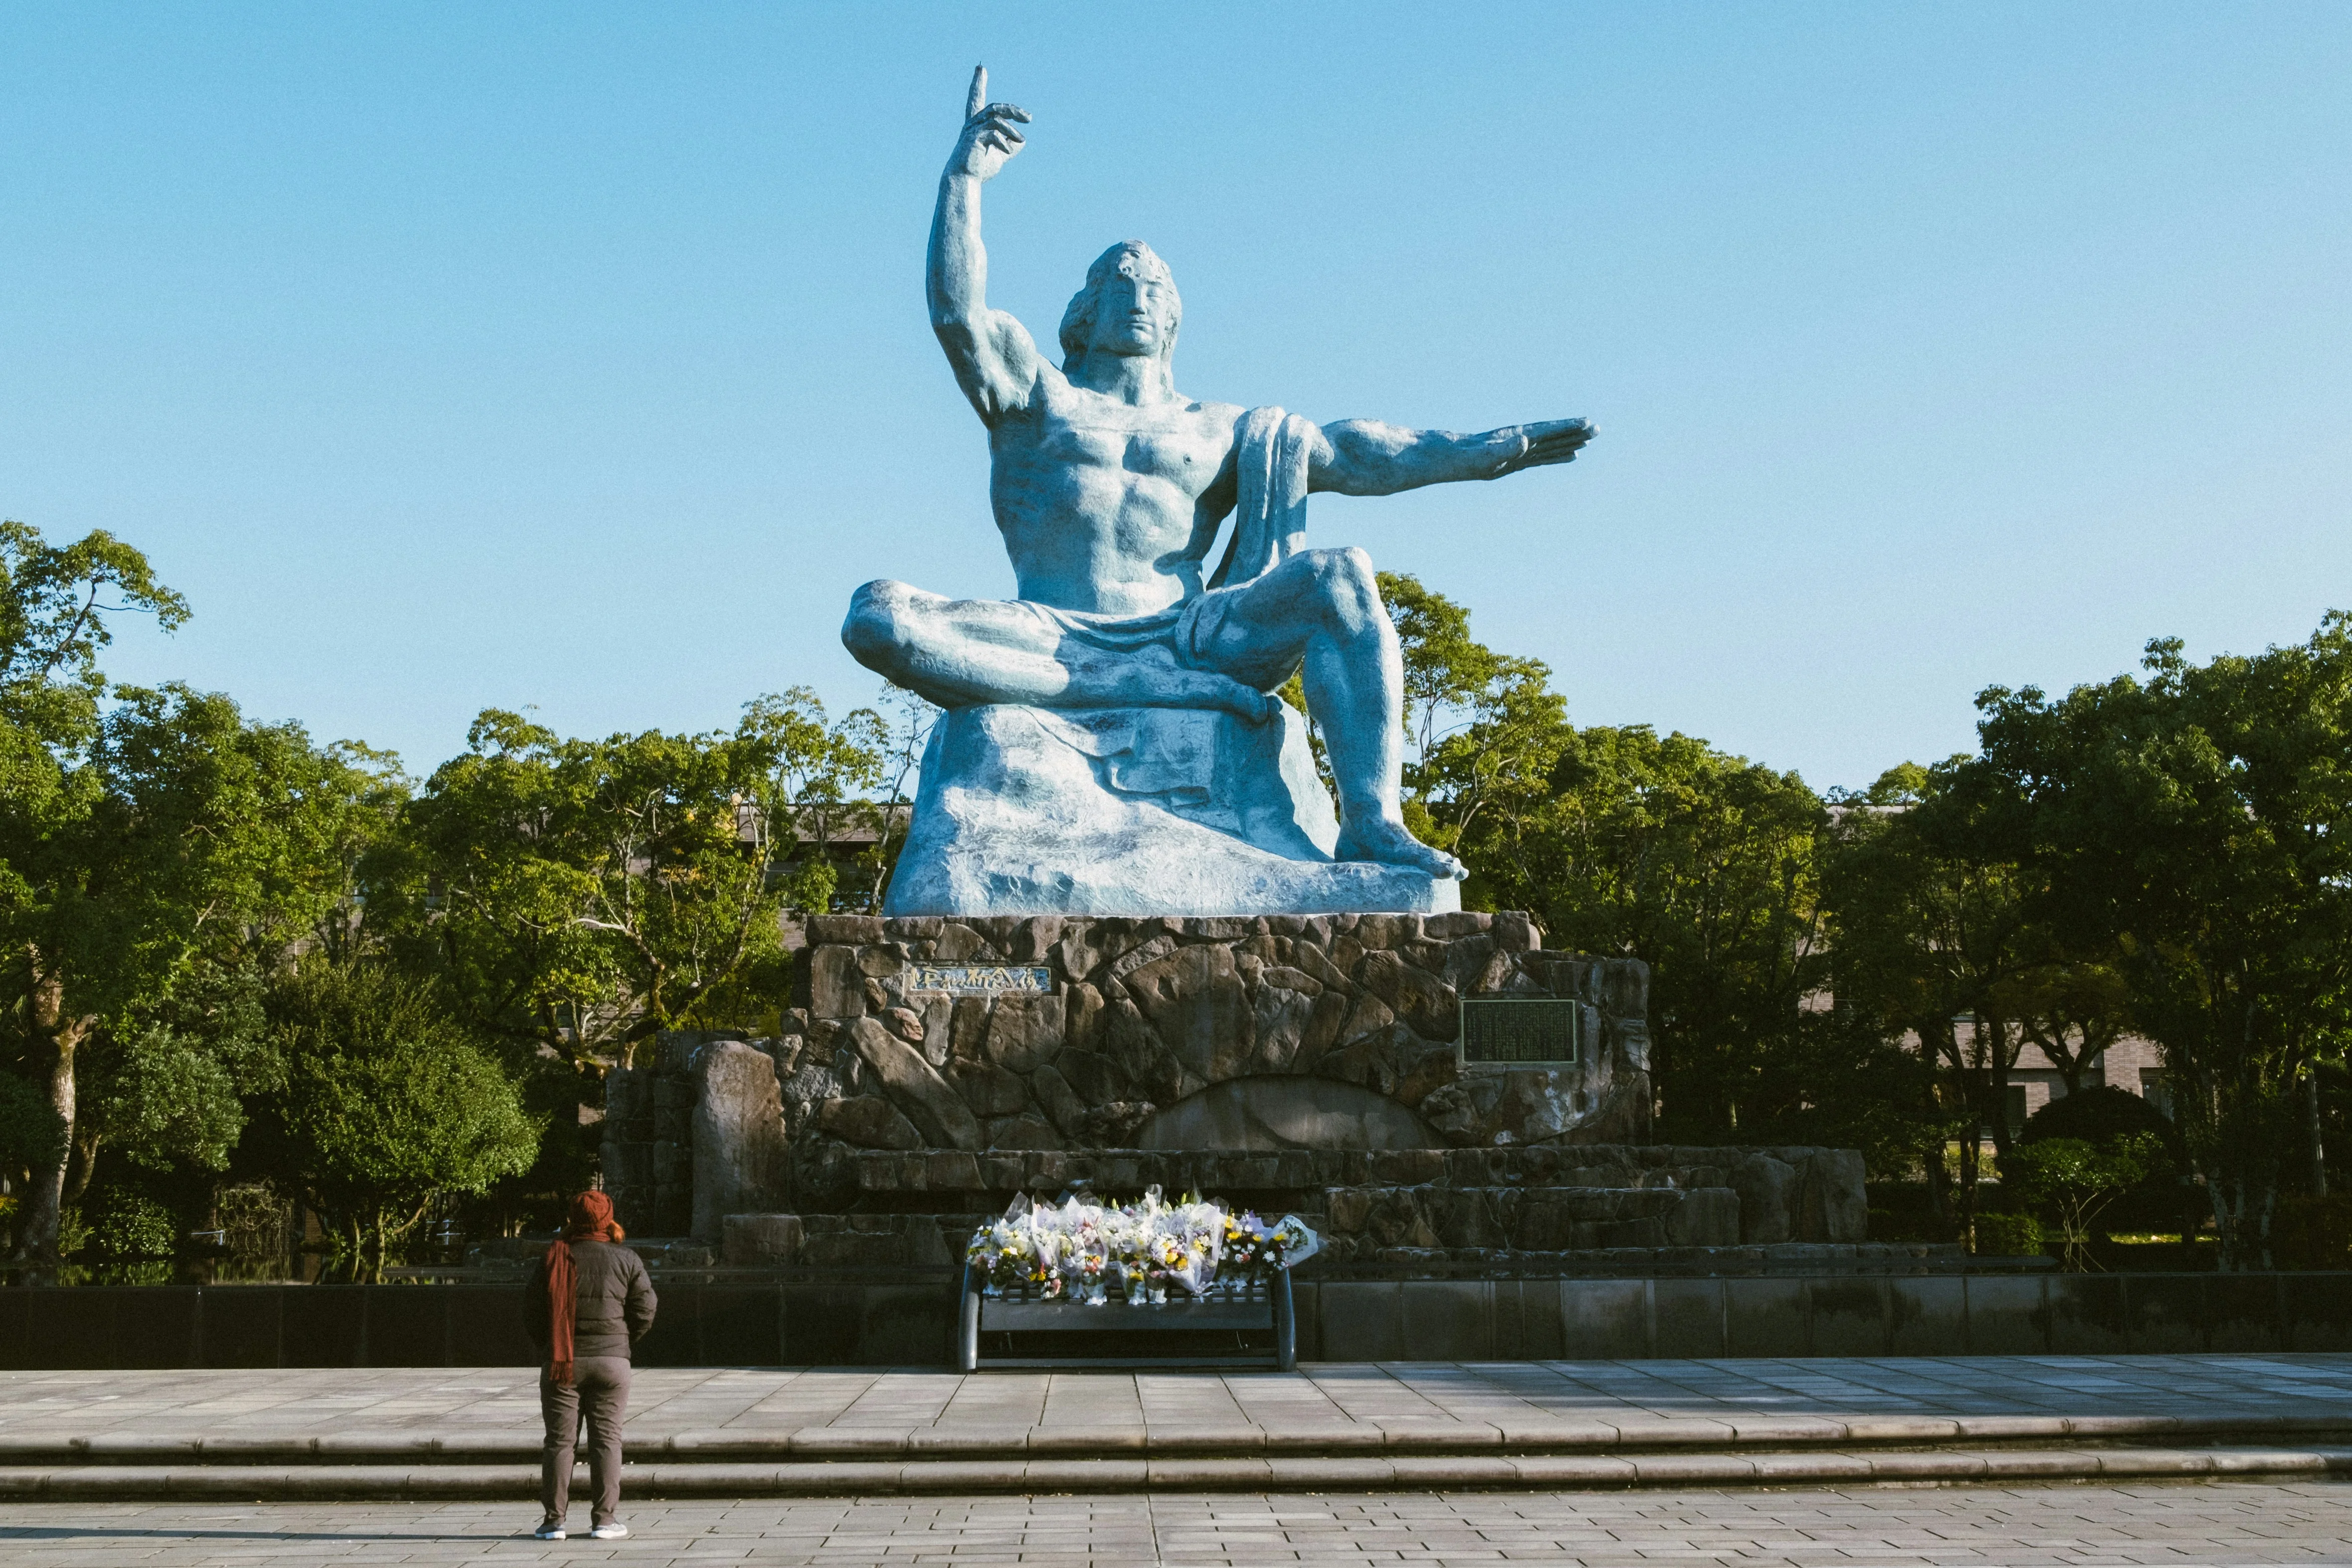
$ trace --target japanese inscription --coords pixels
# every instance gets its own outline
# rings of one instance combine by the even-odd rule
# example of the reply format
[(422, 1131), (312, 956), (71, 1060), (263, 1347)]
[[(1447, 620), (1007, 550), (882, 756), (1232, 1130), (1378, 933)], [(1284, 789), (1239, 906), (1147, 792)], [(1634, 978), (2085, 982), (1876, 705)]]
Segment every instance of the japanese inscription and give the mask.
[(1045, 967), (994, 965), (945, 965), (926, 963), (913, 965), (906, 987), (907, 991), (961, 995), (990, 995), (1008, 994), (1042, 994), (1053, 991), (1051, 971)]
[(1576, 1001), (1558, 998), (1506, 997), (1502, 998), (1465, 998), (1461, 1004), (1460, 1059), (1463, 1068), (1571, 1065), (1578, 1060), (1583, 1006)]

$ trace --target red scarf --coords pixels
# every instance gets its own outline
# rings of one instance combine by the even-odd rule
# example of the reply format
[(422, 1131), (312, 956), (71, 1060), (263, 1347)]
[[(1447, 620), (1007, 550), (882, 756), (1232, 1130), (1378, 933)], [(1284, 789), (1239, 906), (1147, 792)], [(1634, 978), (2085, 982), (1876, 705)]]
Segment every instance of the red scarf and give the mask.
[(626, 1234), (614, 1220), (610, 1198), (600, 1191), (590, 1191), (578, 1194), (571, 1202), (568, 1229), (550, 1247), (545, 1256), (547, 1285), (551, 1314), (549, 1370), (552, 1382), (567, 1387), (573, 1383), (576, 1276), (570, 1244), (579, 1240), (618, 1242)]

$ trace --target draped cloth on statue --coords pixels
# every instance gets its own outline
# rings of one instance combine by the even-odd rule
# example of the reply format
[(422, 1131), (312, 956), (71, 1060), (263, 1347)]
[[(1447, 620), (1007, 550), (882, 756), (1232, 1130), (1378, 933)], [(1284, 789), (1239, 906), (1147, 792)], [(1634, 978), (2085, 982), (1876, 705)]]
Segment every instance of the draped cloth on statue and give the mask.
[(1233, 537), (1210, 584), (1213, 589), (1247, 584), (1304, 548), (1310, 457), (1317, 426), (1302, 417), (1271, 405), (1248, 411), (1240, 424), (1236, 446), (1238, 496)]

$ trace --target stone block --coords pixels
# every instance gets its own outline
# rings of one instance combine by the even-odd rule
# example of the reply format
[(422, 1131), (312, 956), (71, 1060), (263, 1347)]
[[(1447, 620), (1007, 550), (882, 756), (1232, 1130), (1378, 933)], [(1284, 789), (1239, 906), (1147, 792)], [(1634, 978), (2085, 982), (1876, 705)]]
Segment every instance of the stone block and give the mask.
[(1400, 1316), (1408, 1354), (1416, 1361), (1488, 1361), (1496, 1356), (1493, 1306), (1494, 1287), (1489, 1281), (1475, 1280), (1417, 1280), (1400, 1294)]
[(1009, 1115), (1021, 1111), (1030, 1103), (1027, 1082), (1019, 1075), (990, 1062), (970, 1062), (951, 1060), (946, 1071), (946, 1080), (975, 1115), (982, 1118)]
[(921, 1136), (908, 1119), (881, 1096), (857, 1096), (826, 1100), (818, 1109), (815, 1124), (821, 1132), (865, 1149), (912, 1150), (924, 1146)]
[(933, 960), (942, 963), (961, 963), (981, 957), (987, 945), (982, 934), (971, 924), (950, 921), (942, 923), (933, 941)]
[(698, 1089), (693, 1138), (693, 1236), (709, 1245), (720, 1242), (725, 1215), (769, 1211), (789, 1190), (789, 1148), (783, 1135), (781, 1099), (772, 1060), (764, 1050), (739, 1042), (722, 1042), (707, 1047), (697, 1056)]
[(614, 1068), (604, 1078), (604, 1101), (606, 1121), (623, 1140), (650, 1138), (655, 1074), (645, 1068)]
[(1738, 1192), (1725, 1186), (1696, 1186), (1685, 1193), (1682, 1202), (1665, 1216), (1668, 1239), (1675, 1245), (1712, 1247), (1736, 1246), (1741, 1241), (1740, 1200)]
[(1411, 1355), (1402, 1319), (1402, 1285), (1396, 1281), (1325, 1281), (1318, 1286), (1319, 1337), (1327, 1353), (1356, 1361), (1397, 1361)]
[[(2209, 1278), (2196, 1275), (2150, 1275), (2138, 1277), (2110, 1277), (2109, 1282), (2120, 1286), (2127, 1342), (2115, 1348), (2136, 1355), (2202, 1352), (2206, 1350)], [(2048, 1281), (2053, 1297), (2084, 1277), (2070, 1276)]]
[(804, 1236), (801, 1216), (791, 1214), (738, 1214), (723, 1216), (721, 1258), (726, 1267), (751, 1268), (796, 1264)]
[(1065, 1141), (1060, 1133), (1042, 1117), (1032, 1111), (993, 1118), (982, 1123), (982, 1131), (985, 1148), (992, 1149), (1057, 1149), (1063, 1147)]
[(837, 914), (817, 914), (809, 917), (807, 924), (808, 940), (812, 947), (831, 944), (858, 945), (887, 940), (885, 921), (874, 917)]
[(976, 1149), (982, 1146), (980, 1125), (968, 1105), (913, 1047), (889, 1035), (873, 1018), (860, 1017), (846, 1031), (856, 1054), (874, 1070), (898, 1106), (931, 1146)]
[(1654, 1344), (1649, 1354), (1664, 1359), (1716, 1359), (1726, 1354), (1724, 1283), (1721, 1279), (1660, 1279), (1650, 1282), (1654, 1308)]
[(1528, 914), (1521, 911), (1497, 911), (1488, 928), (1498, 950), (1507, 952), (1527, 952), (1540, 950), (1540, 936)]
[(990, 1061), (1013, 1073), (1027, 1073), (1053, 1059), (1064, 1048), (1065, 999), (1057, 994), (1006, 995), (996, 999), (992, 1009), (983, 1050)]
[(1357, 983), (1381, 1001), (1401, 1020), (1426, 1039), (1452, 1041), (1458, 1032), (1459, 1016), (1454, 988), (1426, 970), (1407, 963), (1400, 954), (1384, 950), (1368, 952), (1356, 973)]
[(845, 1019), (862, 1016), (866, 1009), (865, 977), (857, 965), (857, 950), (849, 946), (827, 945), (813, 949), (811, 959), (811, 1012), (814, 1017)]
[(1797, 1193), (1797, 1173), (1793, 1165), (1761, 1152), (1748, 1155), (1732, 1168), (1728, 1180), (1739, 1201), (1739, 1242), (1750, 1245), (1772, 1245), (1792, 1240), (1791, 1201)]
[(1045, 963), (1061, 940), (1066, 919), (1057, 914), (1036, 916), (1019, 921), (1007, 940), (1007, 954), (1011, 961), (1019, 963)]
[(653, 1183), (656, 1188), (691, 1186), (692, 1152), (690, 1142), (657, 1140), (652, 1145), (652, 1164)]
[(2352, 1274), (2332, 1272), (2321, 1274), (2290, 1274), (2280, 1277), (2284, 1328), (2292, 1350), (2298, 1353), (2342, 1353), (2352, 1350)]
[(1560, 1331), (1564, 1356), (1575, 1359), (1640, 1359), (1652, 1355), (1650, 1281), (1638, 1279), (1561, 1279), (1555, 1281), (1528, 1281), (1526, 1289), (1555, 1285), (1559, 1293)]
[(1800, 1169), (1801, 1185), (1798, 1212), (1798, 1239), (1839, 1244), (1860, 1243), (1867, 1238), (1867, 1205), (1864, 1191), (1865, 1170), (1860, 1152), (1853, 1150), (1812, 1149), (1805, 1151)]

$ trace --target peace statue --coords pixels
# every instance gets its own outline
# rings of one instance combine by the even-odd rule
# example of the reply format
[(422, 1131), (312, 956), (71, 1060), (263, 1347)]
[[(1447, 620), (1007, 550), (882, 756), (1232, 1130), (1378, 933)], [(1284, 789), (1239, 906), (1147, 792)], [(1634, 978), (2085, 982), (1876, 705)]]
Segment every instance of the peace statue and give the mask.
[[(1570, 461), (1593, 433), (1582, 419), (1556, 420), (1464, 436), (1351, 419), (1318, 426), (1295, 415), (1190, 398), (1176, 390), (1171, 363), (1182, 308), (1170, 268), (1142, 241), (1121, 241), (1096, 260), (1060, 323), (1061, 367), (1048, 363), (1022, 323), (986, 304), (980, 188), (1022, 150), (1028, 112), (985, 98), (985, 68), (974, 72), (963, 128), (940, 183), (927, 264), (930, 318), (961, 388), (990, 433), (992, 508), (1017, 576), (1017, 600), (954, 600), (885, 579), (857, 590), (842, 636), (860, 662), (949, 710), (931, 738), (908, 842), (887, 900), (890, 914), (1291, 914), (1458, 908), (1458, 861), (1412, 837), (1400, 814), (1402, 671), (1399, 641), (1362, 550), (1305, 547), (1305, 499), (1314, 490), (1372, 496)], [(1339, 804), (1335, 819), (1296, 712), (1273, 693), (1302, 668), (1307, 710), (1319, 728)], [(1215, 569), (1207, 561), (1228, 513), (1234, 532)]]

